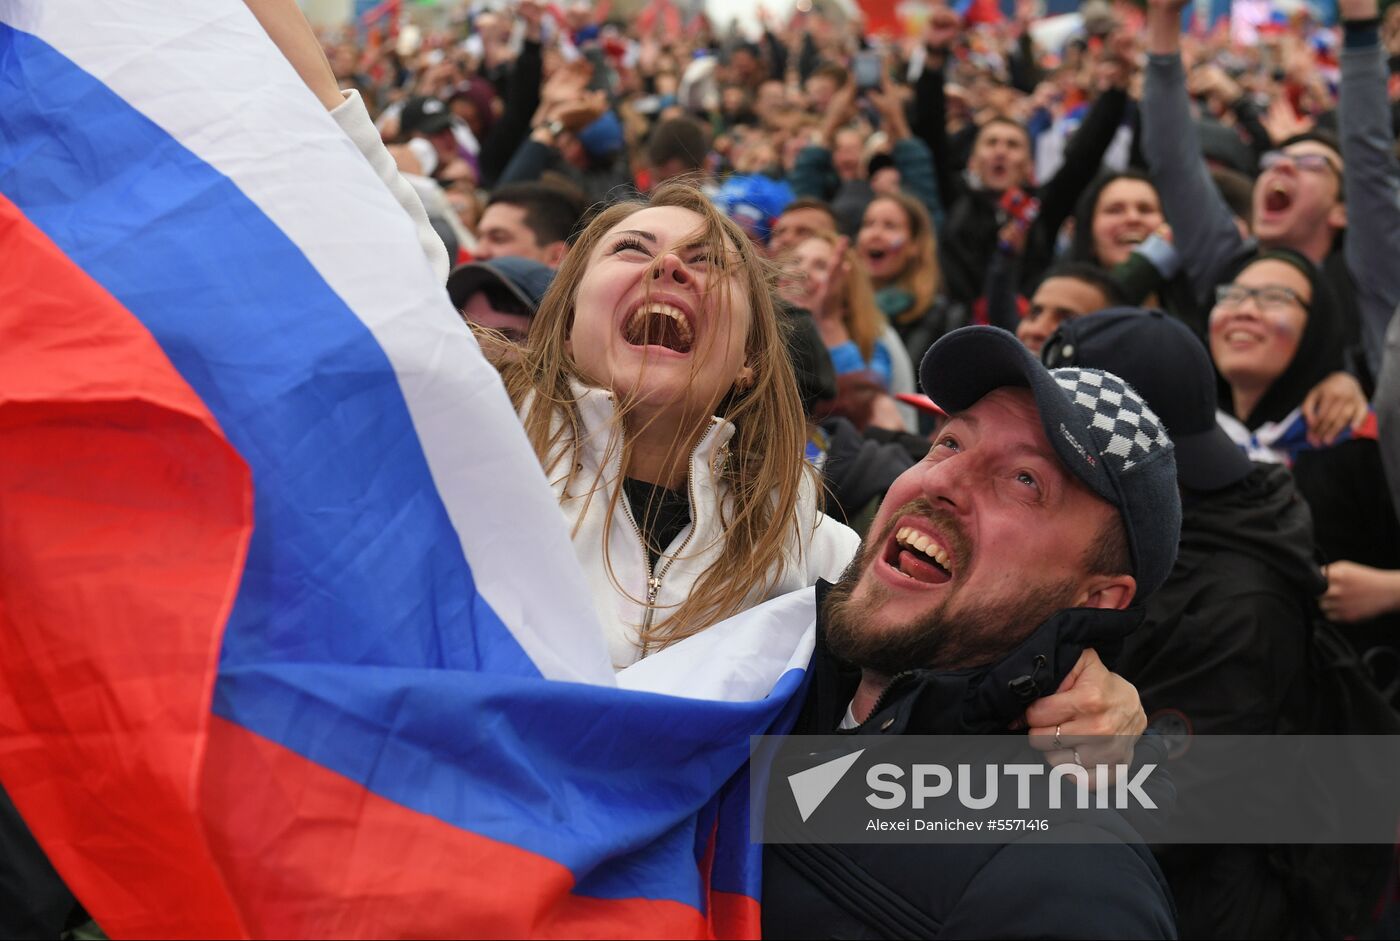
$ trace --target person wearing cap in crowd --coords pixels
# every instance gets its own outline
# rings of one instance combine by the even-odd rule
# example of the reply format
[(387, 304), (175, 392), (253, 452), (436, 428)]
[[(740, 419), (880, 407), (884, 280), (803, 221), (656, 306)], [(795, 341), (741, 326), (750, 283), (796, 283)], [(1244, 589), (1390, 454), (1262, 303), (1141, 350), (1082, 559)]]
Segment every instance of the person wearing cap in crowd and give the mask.
[(556, 269), (568, 251), (568, 241), (582, 221), (585, 211), (582, 199), (576, 191), (545, 183), (516, 183), (496, 188), (478, 224), (475, 259), (485, 261), (505, 257), (525, 258)]
[[(1051, 368), (1074, 366), (1108, 370), (1128, 382), (1171, 430), (1183, 507), (1179, 553), (1167, 582), (1147, 601), (1145, 624), (1127, 639), (1114, 667), (1137, 686), (1151, 727), (1164, 735), (1275, 734), (1314, 731), (1309, 721), (1315, 706), (1308, 670), (1309, 646), (1325, 581), (1315, 560), (1312, 518), (1289, 472), (1279, 464), (1252, 463), (1217, 423), (1216, 378), (1208, 354), (1188, 328), (1161, 312), (1128, 308), (1102, 312), (1065, 322), (1043, 348), (1043, 361)], [(1175, 895), (1183, 937), (1293, 937), (1319, 913), (1308, 900), (1292, 894), (1293, 879), (1278, 846), (1160, 846), (1156, 854)], [(1212, 781), (1178, 780), (1181, 805), (1209, 806)], [(1347, 932), (1343, 925), (1316, 924), (1314, 937), (1335, 937)]]
[(454, 306), (468, 323), (498, 331), (513, 343), (525, 343), (533, 317), (553, 278), (555, 270), (539, 262), (524, 258), (505, 256), (493, 260), (473, 262), (457, 267), (448, 278), (447, 289)]
[(474, 178), (477, 173), (468, 156), (474, 161), (479, 145), (466, 127), (456, 121), (446, 103), (437, 98), (420, 96), (411, 99), (404, 105), (399, 117), (399, 137), (406, 143), (419, 161), (423, 174), (444, 183), (465, 178)]
[[(855, 735), (998, 733), (1006, 730), (1040, 691), (1078, 685), (1069, 661), (1091, 644), (1119, 642), (1136, 628), (1151, 597), (1171, 572), (1182, 517), (1172, 443), (1158, 418), (1133, 390), (1112, 374), (1088, 368), (1047, 369), (1009, 333), (991, 327), (968, 327), (950, 333), (934, 345), (920, 367), (923, 388), (950, 416), (928, 456), (892, 484), (856, 560), (835, 586), (819, 585), (816, 650), (796, 733), (825, 734), (848, 728)], [(1173, 907), (1162, 877), (1145, 846), (1130, 839), (1097, 845), (767, 844), (764, 857), (763, 934), (772, 937), (1176, 937)], [(1042, 729), (1059, 756), (1093, 765), (1132, 736), (1090, 743), (1072, 717), (1056, 713), (1051, 696), (1024, 714), (1034, 733)], [(1085, 671), (1104, 669), (1092, 658)]]

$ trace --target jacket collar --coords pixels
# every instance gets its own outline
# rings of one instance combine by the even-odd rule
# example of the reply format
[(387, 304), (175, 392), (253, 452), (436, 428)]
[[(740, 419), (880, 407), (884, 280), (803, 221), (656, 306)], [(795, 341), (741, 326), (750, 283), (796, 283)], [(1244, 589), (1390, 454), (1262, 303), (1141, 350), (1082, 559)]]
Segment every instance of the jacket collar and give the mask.
[[(573, 459), (581, 473), (575, 475), (575, 486), (583, 489), (584, 493), (591, 490), (599, 476), (610, 483), (621, 475), (622, 432), (616, 420), (616, 402), (610, 391), (585, 385), (573, 379), (571, 385), (580, 425), (580, 436), (574, 444)], [(693, 486), (713, 486), (729, 454), (728, 446), (737, 428), (728, 420), (712, 417), (708, 428), (694, 451), (693, 458), (697, 479), (691, 482)]]
[[(1035, 699), (1054, 693), (1087, 647), (1115, 653), (1122, 640), (1142, 623), (1144, 612), (1139, 605), (1123, 611), (1081, 608), (1065, 609), (1051, 616), (1012, 652), (999, 661), (984, 667), (955, 671), (913, 669), (895, 676), (870, 716), (855, 734), (989, 734), (1006, 730)], [(802, 716), (802, 731), (810, 733), (834, 733), (859, 681), (859, 671), (834, 656), (826, 646), (823, 598), (830, 586), (822, 582), (818, 588), (818, 624), (809, 700)]]

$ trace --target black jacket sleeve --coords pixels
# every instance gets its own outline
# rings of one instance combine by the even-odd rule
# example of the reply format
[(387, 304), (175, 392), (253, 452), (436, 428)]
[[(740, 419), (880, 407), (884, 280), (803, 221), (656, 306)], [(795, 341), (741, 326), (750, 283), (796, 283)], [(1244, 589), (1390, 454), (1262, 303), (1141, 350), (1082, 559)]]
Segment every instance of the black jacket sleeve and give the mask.
[(482, 142), (479, 160), (480, 184), (487, 189), (494, 187), (514, 154), (529, 134), (531, 119), (539, 106), (542, 77), (542, 56), (540, 43), (526, 40), (515, 63), (507, 88), (503, 113)]
[(1027, 29), (1021, 36), (1018, 43), (1009, 60), (1009, 76), (1013, 87), (1025, 94), (1032, 94), (1044, 76), (1043, 71), (1036, 62), (1036, 50), (1030, 33)]
[(801, 80), (805, 83), (820, 65), (821, 59), (819, 51), (809, 32), (804, 32), (801, 49), (799, 55), (799, 71)]
[(1028, 234), (1021, 270), (1021, 286), (1024, 291), (1053, 263), (1056, 237), (1065, 220), (1072, 214), (1080, 197), (1097, 175), (1104, 156), (1125, 116), (1128, 100), (1126, 92), (1120, 89), (1111, 89), (1101, 95), (1090, 109), (1083, 122), (1067, 143), (1062, 168), (1039, 190), (1040, 214)]
[(497, 181), (501, 185), (516, 182), (530, 182), (537, 181), (545, 171), (552, 168), (560, 159), (558, 149), (527, 138), (512, 155), (506, 167)]
[(988, 304), (988, 321), (991, 325), (1014, 333), (1019, 325), (1020, 318), (1017, 287), (1020, 280), (1019, 273), (1020, 261), (1018, 256), (1009, 255), (998, 249), (994, 254), (988, 267), (985, 294)]
[(938, 182), (939, 191), (943, 198), (945, 211), (950, 210), (958, 192), (958, 170), (947, 131), (943, 64), (947, 51), (929, 49), (925, 66), (915, 84), (914, 112), (911, 127), (913, 134), (927, 144), (932, 155)]
[(774, 80), (785, 81), (789, 58), (789, 53), (787, 47), (779, 37), (770, 30), (764, 30), (764, 41), (768, 48), (770, 59), (770, 78)]
[(1243, 130), (1255, 159), (1257, 165), (1259, 158), (1274, 146), (1269, 133), (1262, 123), (1258, 106), (1245, 95), (1233, 104), (1232, 109), (1240, 126)]
[(1038, 225), (1055, 234), (1074, 210), (1076, 202), (1097, 175), (1105, 153), (1112, 142), (1125, 116), (1128, 100), (1127, 93), (1120, 89), (1111, 89), (1098, 97), (1081, 125), (1067, 142), (1063, 164), (1053, 178), (1041, 187), (1039, 194), (1041, 205)]

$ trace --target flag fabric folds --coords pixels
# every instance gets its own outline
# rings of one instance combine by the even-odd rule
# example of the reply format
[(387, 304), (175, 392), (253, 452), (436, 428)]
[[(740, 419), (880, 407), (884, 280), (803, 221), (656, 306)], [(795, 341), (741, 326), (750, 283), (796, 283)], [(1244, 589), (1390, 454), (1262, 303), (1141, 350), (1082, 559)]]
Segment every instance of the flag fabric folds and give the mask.
[(615, 677), (560, 515), (500, 385), (421, 256), (410, 221), (237, 0), (172, 5), (148, 0), (0, 0), (0, 666), (0, 780), (79, 899), (111, 936), (756, 936), (759, 856), (747, 839), (747, 738), (773, 730), (791, 712), (811, 647), (812, 592), (793, 595), (718, 626)]

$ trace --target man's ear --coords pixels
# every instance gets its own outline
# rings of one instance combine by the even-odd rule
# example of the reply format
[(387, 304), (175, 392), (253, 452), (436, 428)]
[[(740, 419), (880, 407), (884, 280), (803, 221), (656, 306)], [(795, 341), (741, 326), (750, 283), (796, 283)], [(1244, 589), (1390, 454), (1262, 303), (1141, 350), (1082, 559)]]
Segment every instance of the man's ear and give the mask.
[(1345, 202), (1338, 200), (1329, 212), (1327, 218), (1327, 223), (1331, 228), (1339, 230), (1347, 227), (1347, 210)]
[(550, 244), (545, 249), (545, 264), (552, 268), (557, 268), (562, 262), (568, 250), (567, 242), (559, 241)]
[(1092, 576), (1082, 590), (1080, 598), (1074, 606), (1101, 609), (1122, 610), (1130, 605), (1136, 593), (1136, 583), (1133, 577), (1125, 575), (1115, 576)]

